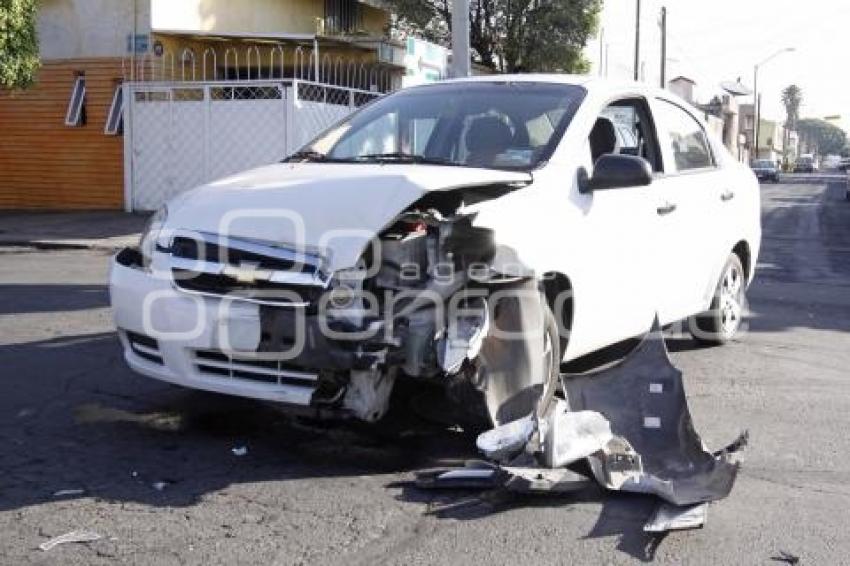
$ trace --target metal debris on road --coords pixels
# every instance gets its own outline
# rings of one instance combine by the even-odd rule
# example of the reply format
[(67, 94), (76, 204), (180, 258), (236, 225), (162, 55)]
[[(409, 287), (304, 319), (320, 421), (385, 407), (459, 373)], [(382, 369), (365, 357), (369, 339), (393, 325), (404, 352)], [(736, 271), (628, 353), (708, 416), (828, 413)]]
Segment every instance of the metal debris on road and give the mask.
[(163, 481), (157, 481), (159, 482), (154, 482), (152, 485), (153, 489), (154, 489), (158, 491), (164, 491), (170, 484), (171, 486), (171, 482)]
[(703, 527), (707, 519), (708, 503), (703, 503), (687, 506), (676, 506), (666, 502), (660, 502), (656, 508), (652, 516), (646, 523), (643, 528), (644, 532), (657, 533), (661, 533), (673, 530), (683, 530), (699, 528)]
[(235, 447), (231, 449), (231, 453), (232, 452), (234, 456), (241, 457), (247, 455), (249, 449), (245, 446), (238, 446), (240, 447)]
[(69, 543), (88, 543), (96, 541), (102, 538), (100, 534), (93, 531), (81, 530), (76, 530), (53, 538), (39, 545), (39, 549), (43, 551), (48, 551), (58, 545)]

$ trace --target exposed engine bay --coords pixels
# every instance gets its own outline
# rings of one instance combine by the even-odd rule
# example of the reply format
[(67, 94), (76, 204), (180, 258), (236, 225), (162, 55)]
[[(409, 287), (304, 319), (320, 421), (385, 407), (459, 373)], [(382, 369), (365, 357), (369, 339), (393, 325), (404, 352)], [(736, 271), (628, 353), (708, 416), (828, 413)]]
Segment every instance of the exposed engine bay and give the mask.
[[(497, 246), (492, 230), (474, 225), (475, 214), (463, 213), (465, 201), (476, 201), (476, 188), (426, 196), (399, 215), (368, 247), (355, 269), (335, 274), (328, 290), (307, 313), (273, 305), (260, 306), (261, 338), (258, 353), (268, 355), (291, 350), (295, 355), (287, 358), (287, 364), (320, 370), (318, 387), (310, 404), (322, 413), (347, 413), (366, 421), (378, 421), (386, 412), (396, 378), (427, 380), (443, 384), (452, 398), (482, 424), (505, 423), (529, 412), (543, 388), (543, 378), (557, 362), (557, 339), (545, 333), (545, 303), (532, 272), (525, 270), (509, 250)], [(488, 199), (519, 186), (487, 188)], [(303, 340), (295, 336), (303, 326)]]

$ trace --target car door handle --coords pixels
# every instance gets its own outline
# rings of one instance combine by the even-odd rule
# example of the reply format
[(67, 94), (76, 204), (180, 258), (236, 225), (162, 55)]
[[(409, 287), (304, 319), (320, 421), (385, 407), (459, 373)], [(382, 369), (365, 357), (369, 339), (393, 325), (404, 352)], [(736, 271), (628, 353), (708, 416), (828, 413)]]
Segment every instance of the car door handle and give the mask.
[(720, 197), (723, 202), (727, 202), (733, 199), (735, 195), (734, 191), (729, 190), (725, 192), (720, 196)]
[(675, 211), (677, 207), (677, 205), (673, 203), (668, 202), (662, 206), (657, 208), (657, 215), (666, 215), (671, 213)]

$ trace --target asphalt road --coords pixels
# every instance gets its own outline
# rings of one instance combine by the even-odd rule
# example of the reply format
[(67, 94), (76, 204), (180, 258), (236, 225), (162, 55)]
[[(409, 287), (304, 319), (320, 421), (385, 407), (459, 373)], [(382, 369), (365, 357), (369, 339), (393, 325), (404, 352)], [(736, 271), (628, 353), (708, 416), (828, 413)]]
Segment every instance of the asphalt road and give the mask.
[[(652, 498), (590, 490), (568, 497), (523, 498), (499, 493), (425, 493), (409, 485), (414, 470), (474, 456), (472, 437), (401, 418), (389, 433), (353, 426), (324, 426), (290, 421), (265, 406), (172, 387), (136, 376), (125, 369), (111, 325), (105, 286), (108, 256), (103, 252), (0, 248), (0, 564), (133, 564), (347, 564), (586, 564), (609, 563), (770, 564), (782, 551), (801, 557), (801, 564), (846, 564), (850, 555), (850, 462), (850, 208), (840, 187), (794, 177), (790, 183), (764, 186), (764, 246), (751, 296), (752, 320), (744, 339), (725, 348), (700, 349), (687, 339), (671, 339), (674, 362), (683, 370), (697, 428), (710, 448), (726, 444), (745, 428), (752, 435), (744, 466), (731, 497), (711, 506), (706, 528), (652, 539), (640, 530), (653, 506)], [(77, 529), (91, 529), (104, 537), (94, 543), (64, 545), (43, 553), (36, 546), (49, 538)], [(236, 457), (231, 449), (245, 446), (248, 454)], [(56, 497), (56, 491), (85, 490)]]

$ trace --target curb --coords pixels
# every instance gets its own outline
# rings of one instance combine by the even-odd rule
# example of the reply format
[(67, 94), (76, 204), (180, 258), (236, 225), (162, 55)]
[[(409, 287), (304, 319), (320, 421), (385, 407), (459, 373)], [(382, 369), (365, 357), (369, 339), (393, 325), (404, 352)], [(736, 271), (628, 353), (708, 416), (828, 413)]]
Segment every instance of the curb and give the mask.
[(114, 243), (97, 241), (89, 242), (59, 241), (49, 240), (0, 240), (0, 247), (10, 247), (31, 248), (44, 251), (75, 250), (90, 250), (117, 251), (128, 245), (125, 243)]

